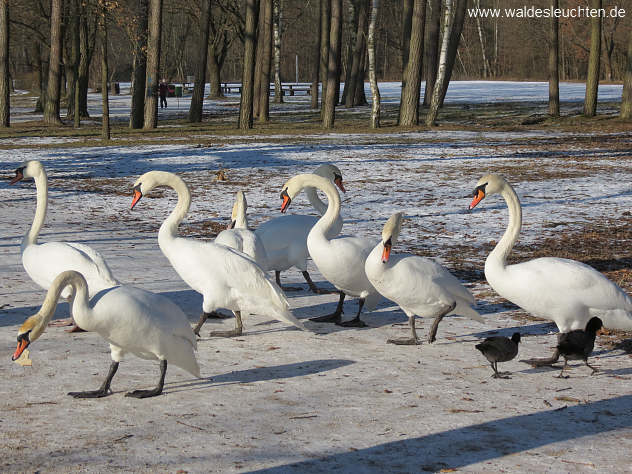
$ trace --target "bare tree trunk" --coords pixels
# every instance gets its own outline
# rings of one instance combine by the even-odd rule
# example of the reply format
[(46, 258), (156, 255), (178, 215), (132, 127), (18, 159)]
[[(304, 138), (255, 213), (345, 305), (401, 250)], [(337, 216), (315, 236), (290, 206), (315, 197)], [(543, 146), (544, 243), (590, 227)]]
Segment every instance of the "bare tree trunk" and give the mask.
[[(351, 80), (353, 57), (354, 49), (357, 44), (357, 32), (359, 13), (359, 9), (363, 8), (362, 2), (358, 2), (358, 0), (350, 0), (348, 3), (349, 10), (348, 15), (348, 21), (344, 22), (347, 26), (346, 33), (342, 35), (346, 38), (345, 57), (341, 60), (345, 67), (345, 73), (344, 88), (340, 104), (353, 103), (353, 95), (348, 99)], [(356, 3), (358, 4), (356, 8)]]
[(441, 86), (441, 95), (439, 107), (443, 107), (443, 105), (450, 81), (456, 59), (466, 13), (467, 3), (468, 0), (456, 0), (454, 8), (455, 9), (453, 23), (449, 40), (444, 80)]
[(272, 41), (272, 0), (260, 0), (265, 2), (263, 25), (263, 31), (261, 31), (263, 42), (263, 47), (261, 60), (262, 62), (260, 87), (259, 102), (259, 113), (258, 118), (260, 123), (265, 123), (269, 122), (270, 75), (271, 71)]
[(349, 92), (346, 97), (345, 107), (352, 107), (359, 104), (356, 101), (356, 90), (360, 82), (363, 86), (364, 76), (364, 70), (361, 70), (363, 60), (366, 53), (366, 39), (365, 34), (367, 23), (367, 9), (368, 5), (363, 1), (359, 6), (357, 15), (358, 19), (357, 24), (357, 30), (355, 36), (356, 39), (353, 51), (351, 71), (349, 78), (349, 83), (344, 85), (346, 91), (348, 87)]
[(70, 0), (66, 2), (68, 9), (68, 22), (66, 27), (67, 35), (67, 41), (64, 42), (64, 59), (66, 80), (68, 84), (67, 87), (66, 100), (67, 104), (66, 119), (74, 119), (75, 85), (78, 79), (79, 47), (79, 24), (80, 12), (78, 0)]
[(80, 117), (87, 118), (89, 117), (87, 105), (87, 99), (89, 79), (90, 65), (94, 48), (94, 35), (89, 37), (88, 25), (86, 15), (86, 11), (82, 1), (80, 23), (80, 52), (79, 75), (78, 79), (80, 88), (79, 103)]
[[(587, 117), (592, 117), (596, 115), (597, 101), (599, 80), (600, 66), (601, 32), (601, 18), (599, 16), (591, 18), (591, 45), (590, 49), (588, 70), (586, 84), (586, 89), (584, 109), (584, 115)], [(594, 9), (600, 9), (602, 6), (602, 0), (590, 0), (590, 6)]]
[[(556, 117), (560, 115), (559, 82), (559, 19), (553, 16), (550, 20), (550, 34), (549, 57), (548, 65), (549, 67), (549, 115)], [(557, 9), (559, 8), (559, 0), (552, 0), (552, 8)]]
[(206, 80), (206, 73), (207, 65), (211, 10), (211, 0), (203, 0), (200, 22), (201, 31), (202, 35), (200, 39), (200, 44), (205, 46), (200, 47), (194, 87), (189, 112), (189, 122), (202, 122), (203, 108), (204, 92)]
[(52, 0), (51, 7), (51, 24), (49, 72), (48, 78), (47, 97), (44, 112), (44, 122), (51, 125), (61, 125), (60, 112), (60, 83), (61, 61), (61, 43), (62, 39), (61, 30), (62, 0)]
[[(311, 105), (312, 110), (318, 108), (320, 69), (320, 67), (321, 34), (320, 33), (322, 22), (322, 16), (320, 12), (322, 9), (322, 3), (326, 0), (320, 0), (320, 5), (318, 23), (318, 27), (316, 41), (314, 44), (313, 69), (312, 82), (310, 87)], [(276, 90), (276, 79), (275, 81), (275, 92)], [(276, 99), (276, 91), (275, 93), (275, 101)], [(276, 48), (275, 50), (275, 56), (276, 54)], [(276, 55), (275, 60), (276, 62)]]
[[(367, 99), (365, 94), (364, 81), (366, 75), (366, 71), (368, 67), (368, 57), (366, 43), (365, 41), (363, 53), (361, 55), (362, 58), (360, 67), (360, 71), (358, 75), (355, 87), (355, 94), (354, 103), (358, 106), (363, 106), (368, 105)], [(376, 66), (377, 69), (377, 63)]]
[(321, 18), (321, 29), (320, 27), (321, 41), (320, 68), (321, 84), (321, 119), (323, 118), (324, 112), (324, 103), (326, 95), (327, 83), (328, 76), (327, 72), (329, 59), (329, 50), (331, 15), (331, 0), (321, 0), (320, 8)]
[(632, 119), (632, 30), (629, 35), (628, 41), (627, 58), (626, 67), (623, 80), (623, 89), (620, 116), (623, 120), (628, 120)]
[(102, 100), (102, 125), (101, 138), (104, 140), (110, 140), (109, 102), (108, 93), (108, 51), (107, 44), (108, 40), (107, 21), (107, 10), (104, 2), (101, 0), (99, 1), (100, 11), (99, 25), (101, 32), (101, 78)]
[(454, 12), (455, 8), (454, 3), (457, 0), (445, 0), (444, 9), (443, 36), (439, 61), (437, 76), (430, 106), (426, 119), (426, 125), (431, 126), (435, 124), (436, 119), (440, 105), (443, 85), (446, 80), (446, 70), (451, 33), (453, 29), (454, 19)]
[(368, 50), (369, 72), (369, 78), (372, 95), (371, 128), (380, 128), (380, 93), (376, 76), (375, 39), (375, 31), (379, 5), (379, 0), (372, 0), (370, 19), (368, 29)]
[[(483, 77), (486, 78), (490, 76), (491, 72), (491, 66), (488, 57), (486, 53), (486, 48), (480, 18), (479, 16), (476, 16), (476, 22), (478, 33), (481, 50), (483, 67)], [(475, 6), (480, 12), (480, 0), (475, 0)]]
[(145, 89), (144, 129), (153, 129), (157, 127), (157, 101), (160, 67), (162, 15), (163, 0), (150, 0), (149, 6), (148, 25), (147, 69)]
[[(280, 73), (281, 61), (281, 30), (280, 32), (281, 19), (280, 0), (273, 0), (273, 18), (274, 40), (274, 74), (275, 94), (274, 103), (283, 103), (283, 97), (281, 77)], [(315, 67), (316, 87), (315, 94), (312, 86), (312, 108), (314, 109), (318, 108), (318, 79), (320, 47), (320, 30), (317, 31), (318, 39), (318, 48), (315, 55)], [(321, 20), (319, 14), (319, 26)]]
[(425, 75), (424, 101), (423, 102), (424, 106), (429, 106), (430, 104), (433, 90), (436, 79), (438, 65), (437, 63), (440, 39), (441, 11), (441, 0), (430, 0), (429, 5), (431, 9), (428, 25), (428, 33), (425, 45), (425, 55), (424, 59)]
[(132, 85), (132, 98), (129, 127), (133, 129), (139, 129), (143, 127), (144, 113), (144, 106), (147, 59), (146, 51), (147, 47), (148, 9), (148, 0), (139, 0), (138, 15), (134, 39)]
[(402, 77), (404, 76), (409, 56), (409, 52), (413, 14), (413, 6), (414, 0), (403, 0), (402, 11), (402, 35), (401, 39), (402, 61)]
[(424, 37), (426, 5), (426, 0), (414, 0), (412, 15), (411, 32), (409, 48), (409, 55), (403, 77), (399, 116), (399, 125), (406, 127), (417, 125), (419, 122), (419, 107), (421, 80), (421, 74), (424, 50)]
[(214, 99), (218, 98), (223, 97), (223, 94), (221, 86), (221, 73), (216, 54), (215, 47), (212, 43), (209, 47), (208, 65), (209, 71), (209, 98)]
[(10, 90), (9, 83), (10, 82), (9, 71), (9, 0), (0, 0), (0, 127), (10, 127)]
[(265, 10), (266, 2), (269, 0), (259, 0), (258, 23), (256, 34), (256, 43), (255, 62), (254, 83), (253, 110), (253, 117), (258, 118), (259, 117), (262, 73), (263, 63), (262, 59), (264, 46), (263, 42), (264, 32)]
[(258, 4), (257, 0), (246, 0), (246, 10), (244, 34), (244, 52), (242, 76), (242, 88), (240, 102), (240, 114), (238, 127), (243, 130), (247, 130), (253, 128), (253, 109), (254, 75), (255, 52), (256, 40), (256, 31), (258, 19)]
[(331, 19), (329, 43), (330, 47), (327, 74), (327, 85), (326, 96), (324, 96), (323, 113), (322, 127), (326, 129), (333, 129), (335, 118), (335, 113), (337, 81), (339, 74), (340, 52), (342, 15), (342, 0), (331, 0)]

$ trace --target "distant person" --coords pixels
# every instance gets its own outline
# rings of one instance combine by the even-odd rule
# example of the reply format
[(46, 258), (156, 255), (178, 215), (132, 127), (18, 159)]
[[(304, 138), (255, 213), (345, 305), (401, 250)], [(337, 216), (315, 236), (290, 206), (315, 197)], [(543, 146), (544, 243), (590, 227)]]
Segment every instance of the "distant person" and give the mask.
[(165, 81), (163, 80), (159, 85), (160, 107), (163, 108), (167, 108), (167, 101), (166, 99), (168, 91), (168, 87)]

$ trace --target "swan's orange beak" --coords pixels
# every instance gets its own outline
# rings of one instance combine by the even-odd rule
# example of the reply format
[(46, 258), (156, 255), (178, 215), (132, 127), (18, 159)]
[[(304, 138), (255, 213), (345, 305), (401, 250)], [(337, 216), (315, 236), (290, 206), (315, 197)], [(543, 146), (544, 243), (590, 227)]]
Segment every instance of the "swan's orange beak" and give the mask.
[(134, 207), (142, 197), (142, 194), (140, 190), (138, 189), (134, 189), (133, 194), (133, 199), (130, 210), (131, 209), (135, 208)]
[(18, 340), (18, 344), (16, 350), (13, 355), (12, 358), (13, 361), (17, 360), (28, 346), (30, 342), (27, 336), (23, 335), (27, 337), (22, 337)]
[(482, 188), (479, 187), (475, 189), (474, 193), (474, 197), (470, 205), (469, 204), (469, 209), (471, 210), (481, 201), (485, 198), (485, 193)]
[(337, 177), (334, 181), (334, 182), (339, 189), (344, 193), (346, 193), (346, 191), (344, 187), (343, 182), (341, 177)]
[(20, 181), (24, 178), (23, 174), (22, 169), (17, 169), (15, 172), (16, 174), (14, 178), (12, 178), (9, 184), (12, 185), (19, 181)]
[(232, 221), (228, 224), (227, 229), (232, 229), (234, 228), (236, 224), (236, 220), (230, 220)]
[(389, 238), (389, 240), (385, 243), (384, 242), (384, 247), (382, 255), (382, 261), (383, 263), (387, 263), (389, 259), (391, 251), (392, 245)]
[(291, 202), (291, 198), (289, 196), (287, 192), (287, 189), (284, 189), (281, 194), (281, 199), (282, 197), (283, 201), (281, 208), (281, 213), (285, 213)]

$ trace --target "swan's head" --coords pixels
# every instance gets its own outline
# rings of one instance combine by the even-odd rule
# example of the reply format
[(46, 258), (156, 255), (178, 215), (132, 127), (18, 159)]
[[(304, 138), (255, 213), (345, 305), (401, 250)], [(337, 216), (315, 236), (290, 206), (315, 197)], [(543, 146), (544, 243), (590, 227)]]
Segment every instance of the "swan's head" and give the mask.
[(39, 313), (30, 317), (23, 323), (18, 332), (17, 341), (17, 347), (12, 357), (13, 361), (17, 360), (22, 354), (25, 349), (33, 342), (41, 336), (47, 325), (45, 318), (42, 318)]
[(511, 338), (511, 339), (515, 344), (519, 344), (521, 339), (521, 336), (519, 332), (514, 332)]
[(29, 178), (34, 178), (41, 175), (44, 170), (43, 166), (40, 161), (35, 160), (27, 161), (18, 167), (15, 171), (15, 177), (11, 179), (10, 184), (14, 184), (19, 181)]
[(487, 196), (492, 194), (501, 193), (504, 188), (507, 184), (507, 181), (501, 176), (497, 174), (488, 174), (480, 178), (473, 193), (473, 199), (469, 207), (470, 211), (472, 209)]
[(158, 186), (167, 184), (172, 176), (176, 176), (171, 173), (162, 171), (149, 171), (138, 178), (133, 187), (133, 200), (131, 206), (132, 210), (142, 197), (150, 192), (154, 188)]
[(343, 183), (342, 173), (338, 167), (334, 165), (330, 164), (323, 164), (318, 167), (313, 173), (317, 175), (332, 181), (343, 193), (346, 193)]
[(235, 204), (233, 204), (233, 211), (230, 215), (230, 224), (228, 224), (228, 228), (231, 229), (235, 228), (235, 226), (240, 217), (246, 215), (246, 209), (248, 209), (248, 201), (246, 201), (246, 196), (243, 191), (237, 191), (237, 194), (235, 198)]
[(403, 213), (399, 212), (392, 215), (384, 225), (382, 233), (382, 243), (384, 247), (382, 255), (382, 262), (387, 263), (389, 259), (392, 247), (396, 242), (400, 232), (403, 219)]

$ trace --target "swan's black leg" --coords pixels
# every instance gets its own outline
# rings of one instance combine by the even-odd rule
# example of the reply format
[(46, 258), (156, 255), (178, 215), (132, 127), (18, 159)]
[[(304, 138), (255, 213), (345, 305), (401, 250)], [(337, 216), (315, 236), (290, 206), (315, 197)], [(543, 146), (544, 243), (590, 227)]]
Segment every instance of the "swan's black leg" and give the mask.
[(411, 329), (412, 334), (410, 338), (396, 339), (388, 339), (386, 343), (390, 343), (398, 345), (417, 345), (421, 344), (418, 338), (416, 333), (415, 322), (415, 315), (409, 317), (409, 325)]
[(235, 319), (236, 324), (235, 329), (227, 331), (212, 331), (210, 334), (211, 337), (233, 337), (242, 335), (243, 330), (243, 326), (241, 316), (241, 311), (234, 311)]
[(298, 287), (284, 286), (281, 284), (280, 277), (280, 271), (276, 270), (275, 271), (275, 279), (277, 284), (282, 290), (286, 292), (289, 291), (302, 291), (303, 289), (302, 287)]
[(112, 362), (107, 376), (101, 387), (97, 390), (93, 391), (75, 392), (70, 392), (67, 394), (75, 398), (99, 398), (107, 396), (111, 393), (110, 389), (110, 385), (113, 377), (118, 370), (119, 362)]
[(452, 311), (453, 311), (456, 306), (456, 302), (453, 303), (445, 308), (435, 319), (429, 333), (428, 338), (428, 343), (432, 343), (436, 341), (436, 335), (438, 328), (439, 324), (446, 315)]
[(337, 323), (341, 322), (341, 314), (343, 314), (343, 307), (345, 296), (346, 296), (344, 292), (340, 291), (340, 296), (338, 304), (336, 310), (332, 313), (328, 315), (322, 316), (320, 317), (310, 318), (310, 321), (320, 322)]
[(160, 368), (161, 372), (159, 382), (157, 386), (153, 389), (149, 390), (136, 390), (125, 394), (126, 397), (142, 398), (146, 398), (156, 396), (161, 394), (163, 389), (164, 383), (167, 367), (167, 360), (160, 360)]
[(199, 331), (207, 319), (225, 319), (229, 317), (220, 313), (216, 311), (213, 311), (209, 313), (205, 312), (201, 315), (199, 320), (196, 326), (194, 327), (193, 331), (199, 338), (200, 336)]
[(335, 293), (338, 291), (334, 290), (330, 290), (322, 288), (317, 287), (313, 281), (312, 280), (308, 272), (307, 271), (303, 271), (302, 273), (304, 278), (308, 284), (311, 291), (316, 294), (328, 294)]
[(337, 325), (345, 327), (367, 327), (366, 323), (360, 320), (360, 315), (365, 302), (364, 297), (359, 300), (359, 308), (355, 318), (349, 321), (341, 322), (336, 323)]

